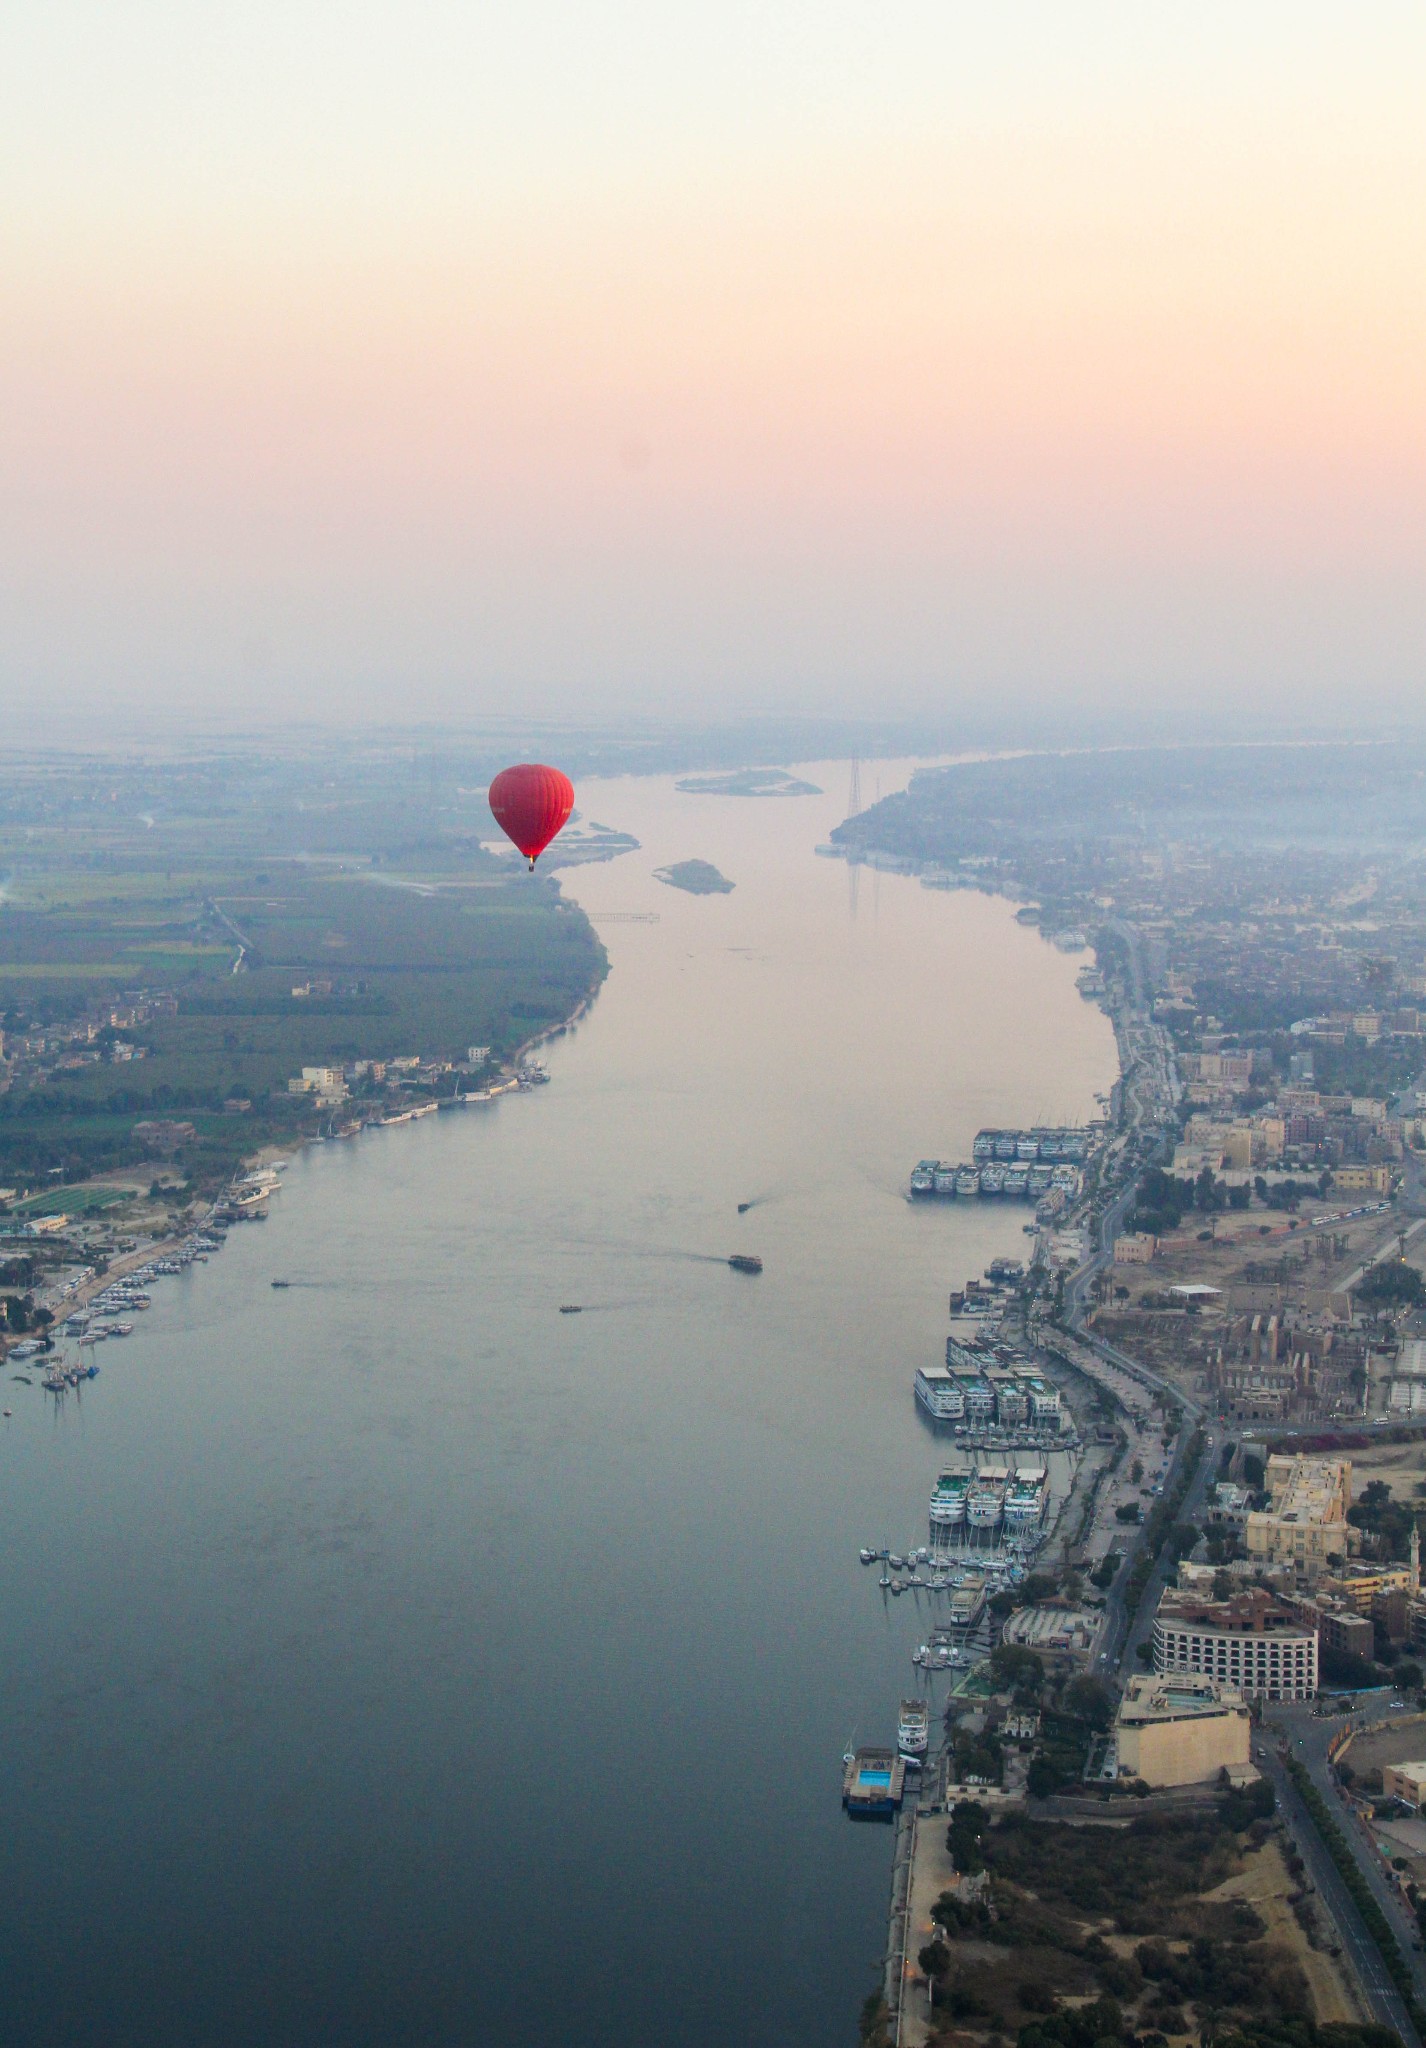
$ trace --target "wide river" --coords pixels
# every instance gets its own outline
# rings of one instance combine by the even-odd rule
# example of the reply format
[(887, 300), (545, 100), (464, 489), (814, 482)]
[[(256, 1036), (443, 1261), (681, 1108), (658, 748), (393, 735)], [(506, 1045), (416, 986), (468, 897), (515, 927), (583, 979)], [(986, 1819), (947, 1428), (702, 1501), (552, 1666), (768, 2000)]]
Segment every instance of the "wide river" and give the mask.
[[(549, 1049), (550, 1087), (296, 1157), (267, 1226), (235, 1230), (220, 1257), (154, 1287), (155, 1305), (79, 1401), (6, 1382), (0, 1441), (0, 2038), (34, 2048), (307, 2048), (313, 2043), (479, 2048), (847, 2048), (884, 1948), (890, 1833), (841, 1815), (840, 1758), (850, 1739), (888, 1739), (927, 1615), (885, 1600), (855, 1554), (864, 1541), (919, 1542), (938, 1450), (913, 1411), (912, 1373), (943, 1352), (948, 1287), (1023, 1246), (1023, 1207), (907, 1203), (907, 1171), (920, 1154), (963, 1154), (981, 1123), (1088, 1117), (1116, 1072), (1109, 1024), (1075, 992), (1075, 967), (997, 901), (848, 869), (812, 851), (846, 809), (846, 764), (809, 767), (825, 796), (761, 800), (677, 794), (668, 780), (608, 780), (582, 792), (586, 815), (637, 834), (642, 851), (564, 877), (606, 938), (613, 971), (587, 1019)], [(692, 898), (654, 880), (657, 866), (706, 857), (737, 884), (732, 895)], [(762, 1277), (739, 1277), (720, 1260), (740, 1248), (763, 1255)]]

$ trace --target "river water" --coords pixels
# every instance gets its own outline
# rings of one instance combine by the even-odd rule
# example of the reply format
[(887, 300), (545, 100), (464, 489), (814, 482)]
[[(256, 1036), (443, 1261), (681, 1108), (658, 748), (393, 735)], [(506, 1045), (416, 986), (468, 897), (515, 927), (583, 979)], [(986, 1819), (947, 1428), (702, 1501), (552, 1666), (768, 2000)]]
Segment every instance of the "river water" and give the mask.
[[(918, 1155), (963, 1153), (979, 1124), (1088, 1116), (1115, 1073), (1109, 1024), (1075, 993), (1075, 967), (996, 901), (847, 869), (812, 852), (845, 810), (846, 764), (806, 769), (825, 796), (767, 800), (678, 794), (667, 780), (604, 781), (581, 792), (587, 816), (638, 835), (641, 851), (564, 877), (605, 937), (613, 971), (586, 1020), (548, 1050), (551, 1087), (309, 1152), (293, 1161), (268, 1225), (234, 1231), (222, 1256), (170, 1282), (79, 1402), (6, 1383), (0, 1466), (0, 2038), (26, 2043), (191, 2048), (314, 2043), (543, 2048), (833, 2048), (850, 2042), (884, 1943), (890, 1832), (847, 1823), (837, 1801), (846, 1743), (889, 1738), (926, 1615), (883, 1599), (855, 1556), (863, 1541), (920, 1542), (938, 1449), (913, 1412), (914, 1367), (942, 1353), (948, 1287), (1023, 1246), (1021, 1208), (907, 1204), (902, 1190)], [(715, 861), (735, 893), (694, 899), (654, 880), (656, 866), (690, 856)], [(720, 1261), (739, 1248), (763, 1255), (764, 1275), (742, 1278)]]

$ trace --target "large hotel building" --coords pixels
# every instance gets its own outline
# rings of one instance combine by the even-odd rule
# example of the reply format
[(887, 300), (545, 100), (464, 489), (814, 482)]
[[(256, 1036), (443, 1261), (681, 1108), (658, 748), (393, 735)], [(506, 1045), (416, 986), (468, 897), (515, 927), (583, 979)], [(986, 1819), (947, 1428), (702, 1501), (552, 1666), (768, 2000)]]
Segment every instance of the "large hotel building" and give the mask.
[(1318, 1640), (1316, 1627), (1258, 1588), (1219, 1601), (1210, 1601), (1168, 1588), (1161, 1601), (1152, 1630), (1154, 1671), (1161, 1676), (1183, 1674), (1212, 1678), (1250, 1698), (1291, 1701), (1313, 1699), (1318, 1686)]

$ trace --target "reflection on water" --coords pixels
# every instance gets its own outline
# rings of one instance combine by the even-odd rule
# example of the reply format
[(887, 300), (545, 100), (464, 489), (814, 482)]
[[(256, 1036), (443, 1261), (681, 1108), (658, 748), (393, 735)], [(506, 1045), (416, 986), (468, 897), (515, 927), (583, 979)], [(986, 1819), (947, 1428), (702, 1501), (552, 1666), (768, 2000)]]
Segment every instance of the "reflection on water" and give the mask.
[[(1015, 924), (1004, 904), (867, 875), (853, 917), (846, 869), (811, 853), (844, 809), (846, 764), (820, 767), (818, 799), (677, 796), (667, 781), (600, 783), (583, 801), (642, 850), (564, 878), (605, 935), (614, 972), (588, 1018), (549, 1049), (550, 1089), (312, 1151), (294, 1163), (268, 1226), (235, 1231), (222, 1258), (172, 1284), (98, 1383), (57, 1418), (18, 1386), (1, 1446), (0, 1769), (0, 2023), (27, 2043), (405, 2043), (820, 2048), (850, 2038), (883, 1943), (889, 1837), (842, 1821), (838, 1762), (849, 1738), (886, 1737), (928, 1617), (917, 1597), (889, 1607), (855, 1559), (863, 1541), (921, 1542), (937, 1450), (914, 1416), (911, 1374), (942, 1346), (948, 1286), (1021, 1245), (1021, 1210), (905, 1202), (906, 1169), (922, 1152), (962, 1152), (978, 1124), (1086, 1116), (1113, 1073), (1109, 1027), (1074, 991), (1075, 965)], [(688, 897), (652, 881), (655, 866), (704, 857), (738, 885), (730, 896)], [(729, 1271), (732, 1251), (759, 1253), (762, 1276)]]

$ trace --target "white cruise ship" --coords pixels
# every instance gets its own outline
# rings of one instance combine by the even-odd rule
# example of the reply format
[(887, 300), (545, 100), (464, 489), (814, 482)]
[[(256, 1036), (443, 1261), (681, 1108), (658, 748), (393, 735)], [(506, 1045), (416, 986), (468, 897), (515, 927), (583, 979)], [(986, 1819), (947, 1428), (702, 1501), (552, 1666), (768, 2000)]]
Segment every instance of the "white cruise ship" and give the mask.
[(926, 1412), (937, 1421), (960, 1422), (965, 1416), (965, 1400), (959, 1377), (947, 1367), (933, 1366), (918, 1369), (915, 1378), (915, 1392), (917, 1400)]
[(956, 1528), (964, 1525), (967, 1518), (967, 1503), (968, 1475), (963, 1472), (948, 1472), (940, 1475), (931, 1497), (929, 1513), (932, 1525), (938, 1529)]
[(985, 1532), (996, 1530), (1002, 1521), (1005, 1495), (1010, 1475), (1006, 1468), (986, 1467), (979, 1471), (966, 1491), (966, 1522), (969, 1529)]
[(955, 1165), (941, 1165), (934, 1174), (934, 1192), (940, 1196), (955, 1196), (957, 1191), (958, 1173)]
[(1026, 1378), (1024, 1385), (1028, 1400), (1030, 1419), (1037, 1428), (1059, 1431), (1062, 1425), (1063, 1410), (1059, 1390), (1037, 1376)]
[(956, 1182), (956, 1192), (959, 1197), (976, 1196), (981, 1192), (981, 1175), (979, 1170), (973, 1167), (966, 1167), (959, 1172)]
[(1004, 1497), (1004, 1521), (1007, 1536), (1027, 1534), (1038, 1527), (1044, 1516), (1047, 1500), (1047, 1479), (1044, 1471), (1036, 1468), (1018, 1468), (1007, 1486)]
[(898, 1722), (898, 1751), (908, 1764), (919, 1765), (927, 1751), (929, 1736), (929, 1710), (927, 1701), (918, 1699), (908, 1700), (902, 1699)]

